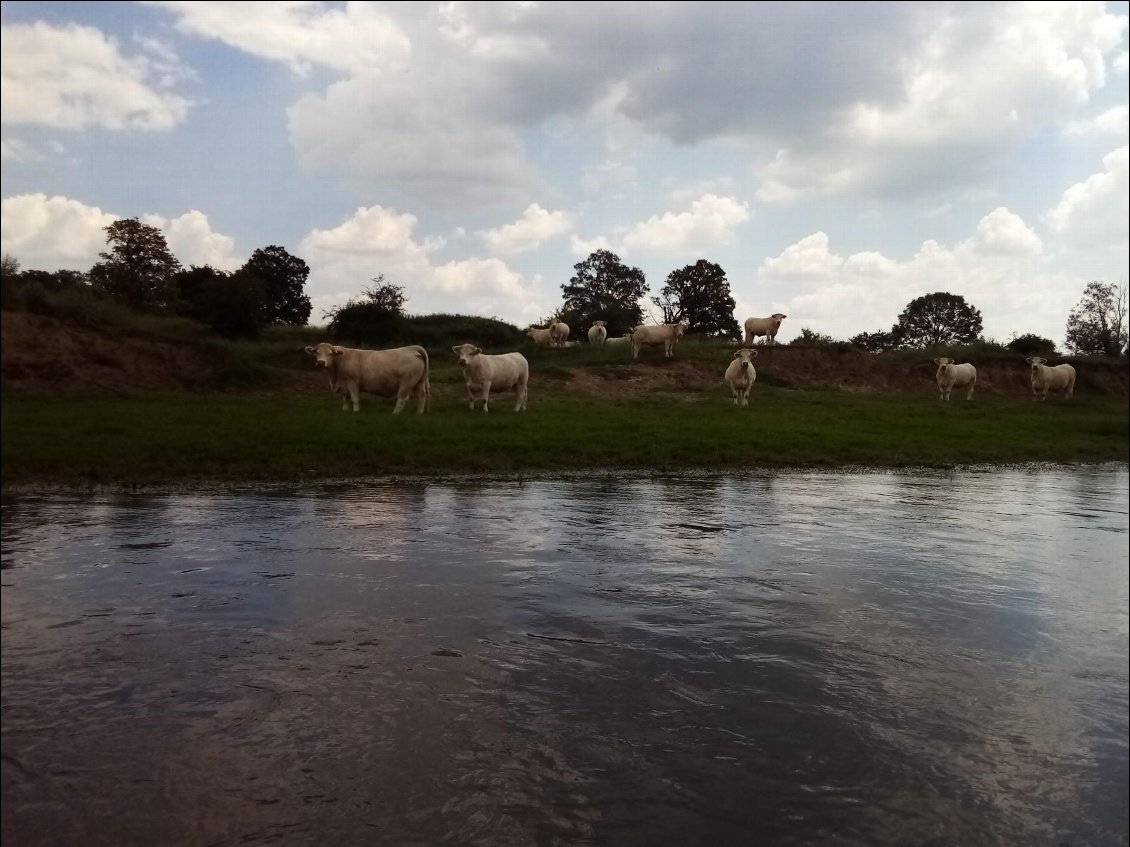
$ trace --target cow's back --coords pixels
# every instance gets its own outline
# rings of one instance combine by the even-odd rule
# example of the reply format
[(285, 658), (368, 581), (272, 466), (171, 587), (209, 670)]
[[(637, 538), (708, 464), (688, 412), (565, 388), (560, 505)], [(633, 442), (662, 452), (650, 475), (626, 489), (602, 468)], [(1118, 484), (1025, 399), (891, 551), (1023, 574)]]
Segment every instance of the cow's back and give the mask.
[(344, 376), (358, 380), (360, 390), (376, 394), (396, 394), (403, 383), (414, 385), (427, 374), (427, 354), (423, 347), (413, 345), (405, 347), (380, 350), (347, 350), (339, 367)]

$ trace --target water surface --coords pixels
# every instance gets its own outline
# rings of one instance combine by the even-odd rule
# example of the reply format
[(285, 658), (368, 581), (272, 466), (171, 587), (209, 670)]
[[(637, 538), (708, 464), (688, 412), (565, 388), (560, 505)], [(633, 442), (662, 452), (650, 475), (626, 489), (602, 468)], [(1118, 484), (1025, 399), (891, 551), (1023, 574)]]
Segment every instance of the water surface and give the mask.
[(2, 833), (5, 845), (659, 845), (1127, 845), (1128, 476), (1126, 467), (981, 472), (840, 474), (776, 473), (661, 479), (348, 486), (213, 494), (12, 496), (3, 500)]

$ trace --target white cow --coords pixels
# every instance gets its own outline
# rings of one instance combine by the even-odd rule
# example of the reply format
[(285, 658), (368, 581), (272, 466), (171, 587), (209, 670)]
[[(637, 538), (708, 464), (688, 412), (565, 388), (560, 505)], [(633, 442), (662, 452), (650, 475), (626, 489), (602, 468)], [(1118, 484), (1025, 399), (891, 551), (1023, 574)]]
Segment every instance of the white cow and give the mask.
[(956, 364), (953, 359), (942, 357), (933, 360), (939, 366), (936, 375), (940, 399), (949, 401), (952, 388), (968, 387), (966, 400), (972, 399), (977, 378), (976, 368), (970, 363)]
[(429, 365), (428, 354), (424, 348), (416, 345), (383, 350), (367, 350), (343, 347), (323, 342), (314, 347), (308, 346), (304, 349), (314, 357), (316, 367), (328, 369), (331, 391), (343, 394), (342, 409), (347, 411), (351, 400), (353, 412), (359, 411), (359, 393), (363, 391), (380, 396), (397, 396), (393, 414), (400, 413), (410, 398), (415, 395), (417, 402), (417, 413), (426, 411), (430, 396)]
[(553, 343), (552, 330), (552, 324), (545, 328), (530, 327), (527, 332), (527, 336), (533, 340), (537, 344), (550, 345)]
[(570, 327), (559, 320), (555, 320), (549, 326), (551, 342), (553, 346), (563, 347), (568, 339), (570, 332)]
[(451, 347), (462, 366), (470, 400), (470, 409), (474, 411), (476, 401), (481, 400), (484, 413), (489, 412), (488, 403), (491, 390), (514, 390), (516, 395), (515, 413), (526, 409), (529, 368), (526, 358), (519, 352), (490, 355), (484, 354), (480, 348), (470, 344)]
[(1071, 365), (1066, 363), (1051, 367), (1045, 365), (1046, 359), (1038, 357), (1030, 357), (1025, 360), (1031, 365), (1031, 382), (1033, 393), (1033, 400), (1039, 399), (1046, 401), (1049, 390), (1058, 392), (1062, 391), (1065, 399), (1071, 399), (1076, 377), (1075, 369)]
[(756, 379), (756, 371), (752, 361), (759, 353), (754, 349), (740, 349), (734, 353), (733, 359), (726, 370), (724, 378), (733, 393), (735, 406), (748, 406), (749, 394)]
[(636, 327), (630, 335), (631, 352), (633, 359), (637, 359), (641, 346), (654, 346), (663, 345), (666, 359), (673, 357), (673, 350), (679, 339), (686, 331), (687, 325), (684, 321), (674, 324), (665, 324), (653, 326), (643, 325)]
[(772, 345), (776, 343), (775, 339), (782, 321), (788, 316), (781, 313), (775, 313), (771, 316), (766, 318), (747, 318), (744, 324), (745, 335), (743, 345), (752, 345), (757, 337), (764, 336), (768, 344)]
[(591, 344), (603, 344), (607, 338), (606, 322), (602, 320), (596, 320), (588, 332), (588, 339)]
[(625, 344), (629, 343), (631, 337), (631, 333), (627, 333), (617, 337), (610, 337), (606, 339), (605, 344)]

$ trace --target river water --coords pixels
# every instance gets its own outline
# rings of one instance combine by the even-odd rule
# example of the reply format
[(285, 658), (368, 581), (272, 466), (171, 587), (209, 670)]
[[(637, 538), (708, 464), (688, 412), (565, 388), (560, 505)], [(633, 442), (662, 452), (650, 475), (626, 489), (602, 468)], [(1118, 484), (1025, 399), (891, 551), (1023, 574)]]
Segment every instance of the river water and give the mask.
[(835, 474), (790, 472), (672, 478), (350, 485), (166, 495), (17, 495), (2, 500), (3, 845), (612, 845), (1126, 845), (1128, 841), (1128, 473), (1124, 465), (1089, 468)]

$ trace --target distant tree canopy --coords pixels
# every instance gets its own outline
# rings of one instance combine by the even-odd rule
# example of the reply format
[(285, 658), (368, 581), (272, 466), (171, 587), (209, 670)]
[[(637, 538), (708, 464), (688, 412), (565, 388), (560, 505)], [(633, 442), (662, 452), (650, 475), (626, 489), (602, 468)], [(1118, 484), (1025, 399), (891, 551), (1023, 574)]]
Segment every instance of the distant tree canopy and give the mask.
[(721, 335), (727, 337), (738, 337), (741, 333), (734, 315), (735, 304), (725, 272), (719, 265), (701, 259), (693, 265), (688, 265), (669, 274), (659, 297), (653, 297), (652, 301), (662, 310), (664, 323), (671, 324), (686, 320), (689, 334)]
[(1118, 357), (1127, 347), (1127, 290), (1125, 286), (1093, 281), (1087, 284), (1082, 298), (1069, 315), (1066, 328), (1066, 345), (1072, 352), (1083, 354), (1103, 354)]
[(872, 352), (881, 352), (896, 349), (898, 345), (898, 338), (893, 331), (886, 332), (881, 331), (871, 333), (863, 332), (851, 338), (850, 343), (858, 348)]
[(1046, 357), (1054, 354), (1056, 350), (1055, 341), (1029, 333), (1012, 338), (1005, 347), (1011, 352), (1020, 354), (1027, 357), (1034, 356), (1042, 356)]
[(255, 251), (239, 272), (255, 276), (261, 281), (264, 293), (264, 311), (267, 324), (306, 325), (312, 310), (310, 298), (303, 292), (310, 271), (308, 265), (301, 259), (292, 255), (282, 247), (273, 245)]
[(812, 330), (808, 328), (802, 328), (799, 335), (791, 343), (792, 345), (805, 346), (831, 346), (841, 343), (829, 335)]
[(175, 298), (175, 287), (173, 276), (181, 267), (179, 261), (171, 254), (161, 229), (141, 223), (136, 217), (117, 221), (104, 228), (111, 250), (99, 254), (104, 261), (93, 265), (89, 274), (91, 285), (139, 309), (156, 310), (172, 304)]
[(406, 296), (402, 287), (385, 282), (383, 273), (372, 279), (373, 285), (363, 289), (361, 293), (343, 305), (332, 309), (323, 315), (330, 320), (328, 326), (332, 338), (362, 340), (371, 343), (382, 343), (400, 336), (404, 325)]
[(962, 296), (943, 292), (937, 292), (920, 297), (910, 302), (899, 316), (898, 322), (892, 331), (901, 347), (927, 347), (939, 344), (961, 344), (976, 341), (982, 331), (982, 320), (980, 311), (969, 305)]
[(561, 285), (564, 295), (563, 311), (573, 314), (576, 325), (569, 324), (575, 333), (585, 333), (595, 320), (604, 320), (610, 337), (623, 335), (641, 323), (644, 314), (638, 302), (648, 291), (643, 272), (637, 268), (629, 268), (622, 264), (618, 256), (608, 250), (596, 250), (584, 261), (574, 265), (575, 272), (569, 283)]

